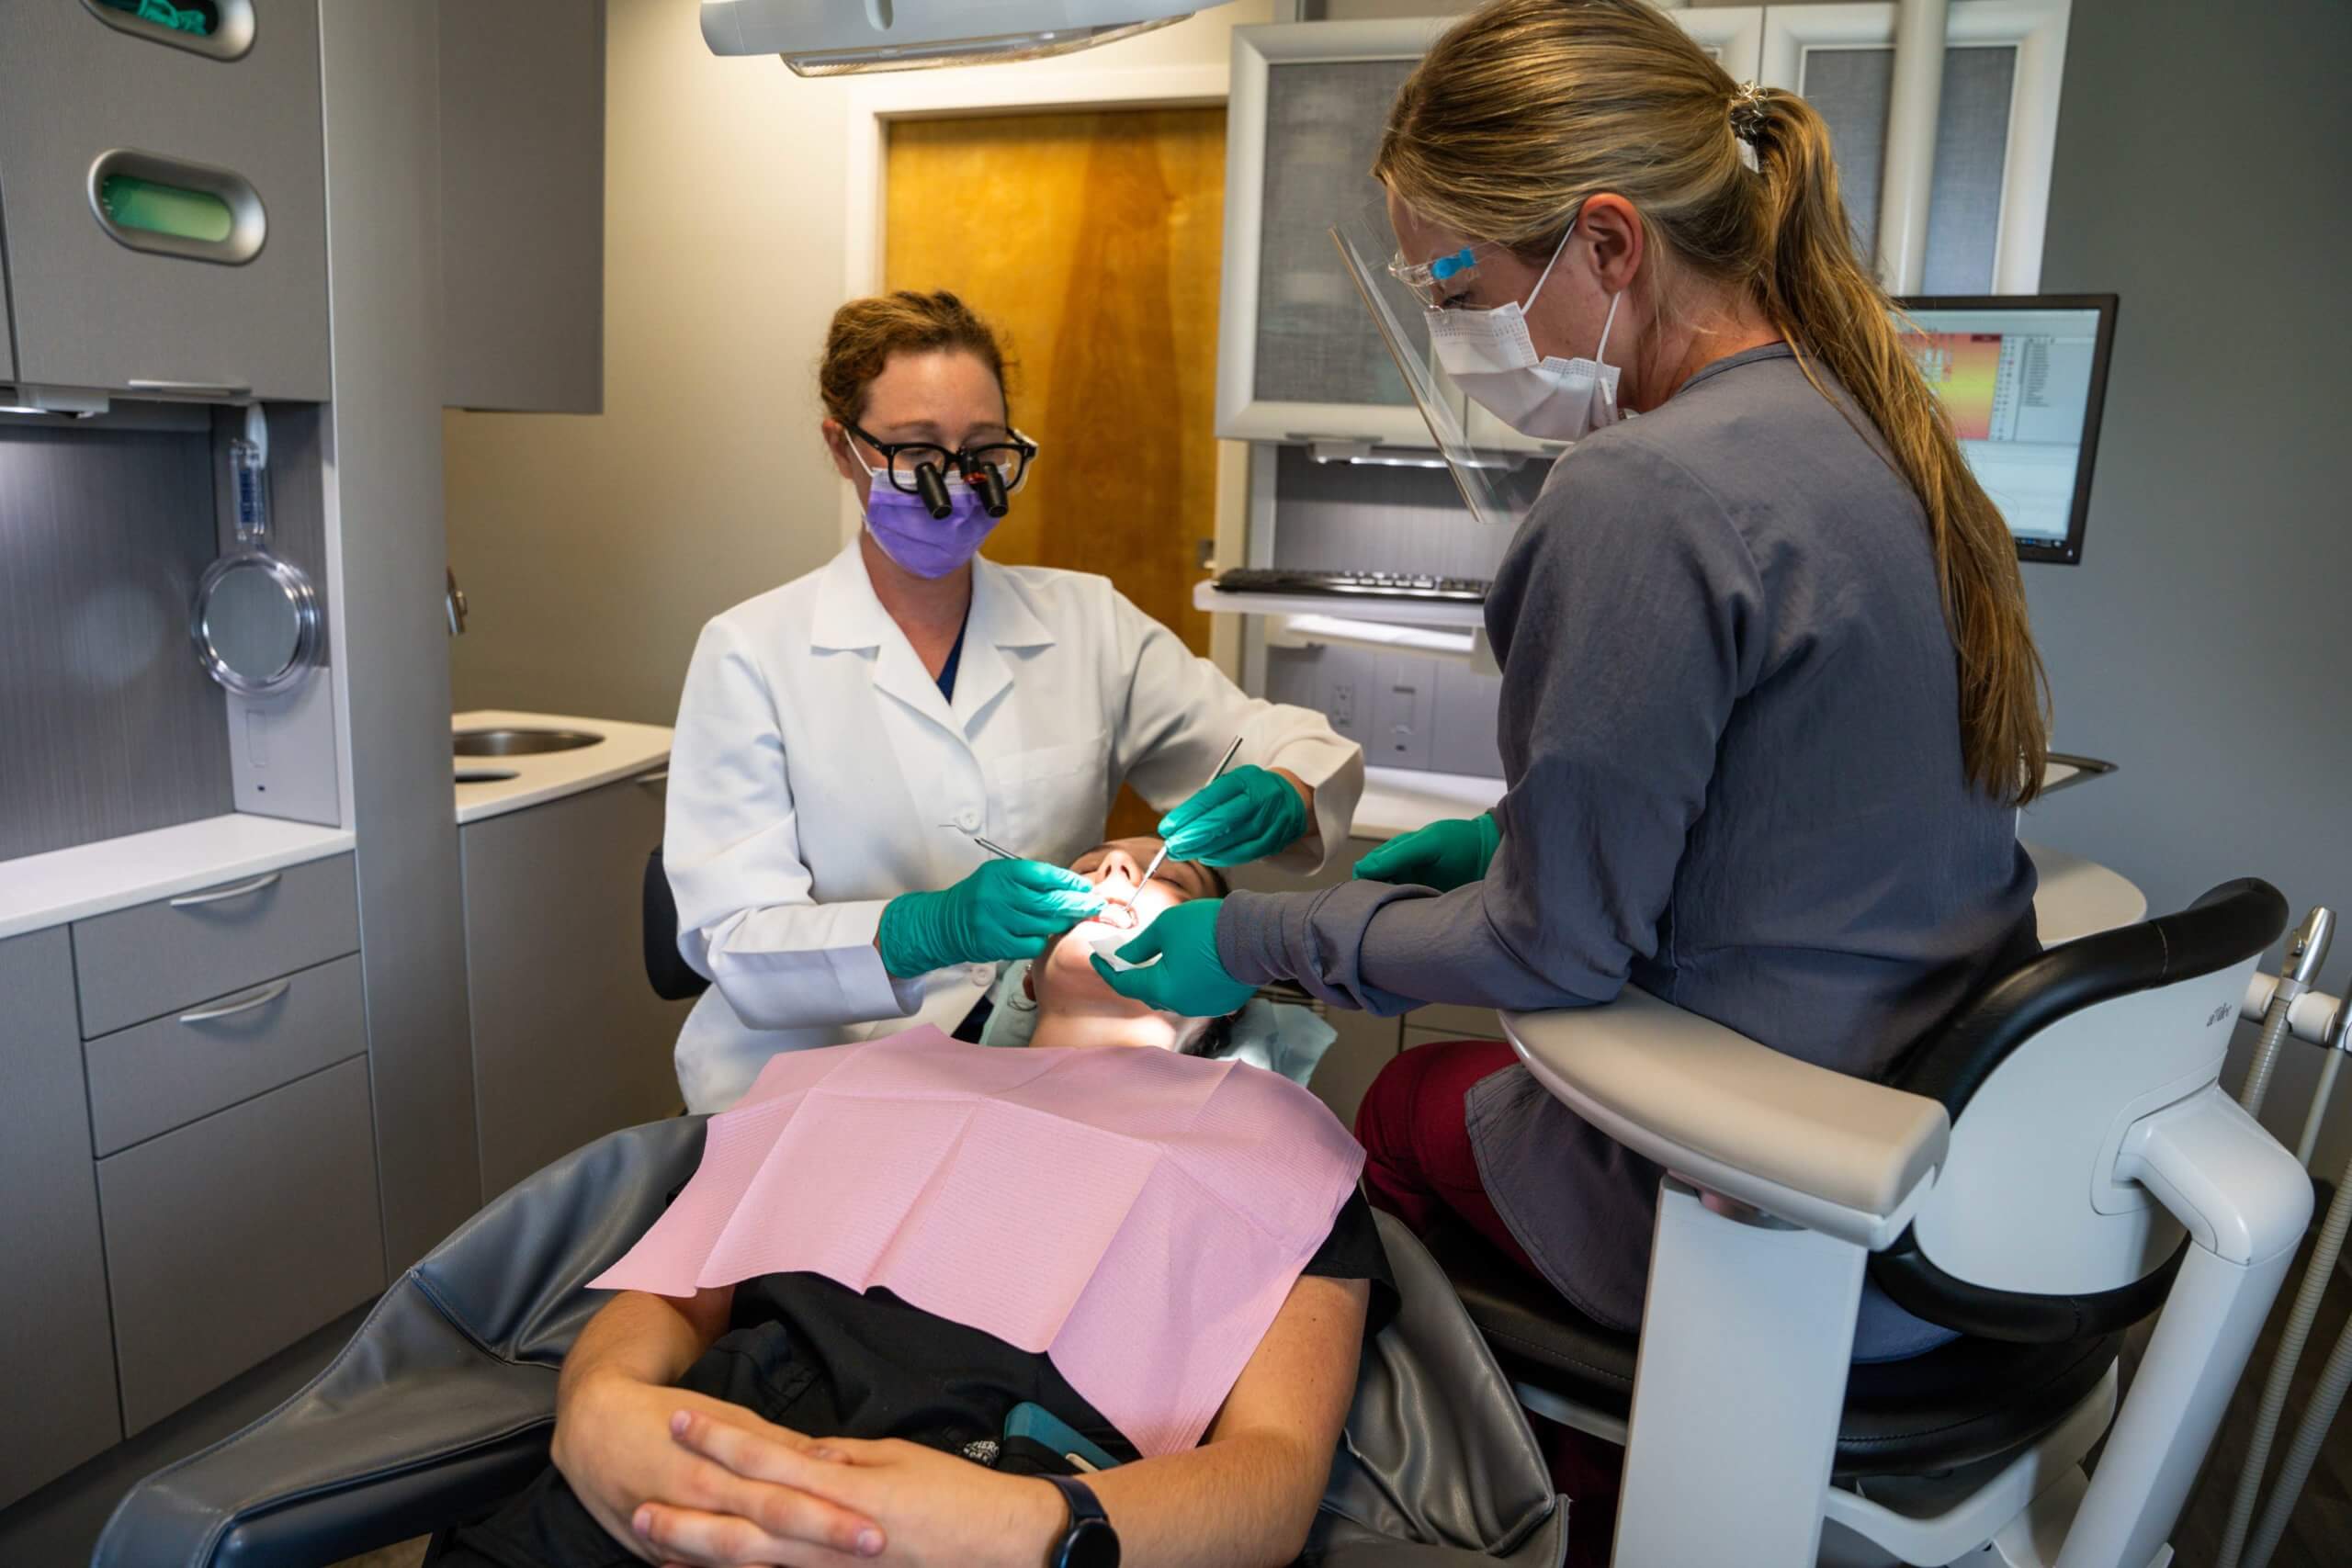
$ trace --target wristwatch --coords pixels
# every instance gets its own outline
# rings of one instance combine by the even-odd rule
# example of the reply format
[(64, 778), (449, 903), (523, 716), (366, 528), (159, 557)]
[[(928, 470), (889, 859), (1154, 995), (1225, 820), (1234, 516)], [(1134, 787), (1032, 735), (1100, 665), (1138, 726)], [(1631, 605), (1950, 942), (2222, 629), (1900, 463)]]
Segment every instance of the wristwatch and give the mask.
[(1047, 1568), (1117, 1568), (1121, 1557), (1117, 1534), (1091, 1488), (1074, 1478), (1046, 1473), (1044, 1477), (1062, 1492), (1069, 1512), (1069, 1525), (1046, 1559)]

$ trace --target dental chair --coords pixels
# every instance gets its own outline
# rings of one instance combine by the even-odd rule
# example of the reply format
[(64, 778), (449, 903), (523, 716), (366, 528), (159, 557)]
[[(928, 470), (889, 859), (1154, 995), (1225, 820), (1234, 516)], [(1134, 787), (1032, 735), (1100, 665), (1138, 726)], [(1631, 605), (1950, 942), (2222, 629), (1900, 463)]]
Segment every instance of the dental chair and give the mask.
[[(1639, 1340), (1589, 1320), (1464, 1229), (1432, 1235), (1430, 1247), (1532, 1410), (1627, 1448), (1613, 1562), (1624, 1568), (1973, 1563), (2072, 1568), (2164, 1568), (2169, 1533), (2312, 1212), (2305, 1172), (2216, 1082), (2253, 967), (2289, 918), (2278, 892), (2251, 879), (2216, 887), (2186, 910), (2054, 946), (2000, 975), (1878, 1084), (1823, 1070), (1632, 989), (1609, 1007), (1504, 1018), (1513, 1046), (1542, 1084), (1589, 1122), (1666, 1169)], [(1848, 1364), (1865, 1275), (1898, 1304), (1962, 1337), (1911, 1360)], [(2162, 1310), (2120, 1412), (2117, 1359), (2125, 1328)], [(2105, 1448), (2086, 1480), (2082, 1461), (2103, 1437)]]
[[(560, 1362), (579, 1330), (605, 1297), (582, 1285), (625, 1252), (697, 1167), (705, 1119), (684, 1117), (616, 1133), (546, 1168), (495, 1201), (402, 1277), (378, 1303), (348, 1346), (300, 1393), (251, 1427), (140, 1482), (119, 1506), (95, 1552), (92, 1568), (307, 1568), (422, 1535), (480, 1514), (519, 1489), (546, 1463)], [(1379, 1215), (1402, 1300), (1397, 1316), (1367, 1344), (1352, 1409), (1304, 1562), (1340, 1568), (1467, 1568), (1473, 1564), (1557, 1568), (1565, 1554), (1568, 1517), (1510, 1389), (1443, 1276), (1408, 1232)]]

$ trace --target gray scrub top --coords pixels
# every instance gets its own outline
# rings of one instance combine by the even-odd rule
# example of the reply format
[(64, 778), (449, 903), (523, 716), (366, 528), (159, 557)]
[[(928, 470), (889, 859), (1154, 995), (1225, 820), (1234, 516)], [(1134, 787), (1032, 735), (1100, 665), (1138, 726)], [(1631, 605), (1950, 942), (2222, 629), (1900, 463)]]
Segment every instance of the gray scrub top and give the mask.
[[(1509, 790), (1496, 809), (1502, 839), (1485, 880), (1448, 892), (1360, 881), (1302, 895), (1233, 894), (1216, 928), (1220, 960), (1242, 981), (1295, 977), (1328, 1001), (1387, 1015), (1430, 1001), (1531, 1010), (1606, 1003), (1629, 983), (1804, 1060), (1872, 1077), (1960, 1002), (1998, 958), (2031, 942), (2035, 871), (2017, 840), (2014, 811), (1968, 783), (1960, 749), (1957, 671), (1921, 504), (1826, 369), (1817, 390), (1789, 349), (1777, 344), (1715, 361), (1654, 412), (1593, 434), (1558, 461), (1500, 565), (1485, 615), (1502, 669), (1498, 734)], [(1589, 1127), (1515, 1066), (1476, 1085), (1467, 1115), (1487, 1193), (1551, 1282), (1589, 1316), (1630, 1331), (1641, 1316), (1659, 1170)], [(1911, 1353), (1945, 1337), (1870, 1292), (1855, 1347), (1865, 1359)]]

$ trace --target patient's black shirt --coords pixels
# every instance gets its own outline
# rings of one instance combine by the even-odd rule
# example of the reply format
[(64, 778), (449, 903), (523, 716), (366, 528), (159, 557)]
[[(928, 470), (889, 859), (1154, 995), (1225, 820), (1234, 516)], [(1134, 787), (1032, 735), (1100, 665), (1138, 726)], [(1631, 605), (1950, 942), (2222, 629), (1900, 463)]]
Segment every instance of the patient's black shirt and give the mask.
[[(955, 1453), (1001, 1437), (1014, 1406), (1035, 1402), (1124, 1462), (1140, 1457), (1131, 1442), (1074, 1390), (1044, 1353), (1022, 1350), (995, 1337), (915, 1308), (879, 1287), (861, 1294), (820, 1275), (801, 1272), (760, 1276), (736, 1286), (729, 1330), (692, 1367), (678, 1386), (750, 1408), (763, 1418), (808, 1435), (905, 1439)], [(628, 1568), (639, 1562), (599, 1527), (551, 1465), (526, 1490), (486, 1517), (439, 1540), (426, 1561), (431, 1568)], [(1373, 1282), (1365, 1337), (1377, 1332), (1396, 1311), (1396, 1283), (1369, 1208), (1360, 1191), (1350, 1196), (1304, 1274)], [(1029, 1473), (1072, 1468), (1040, 1446), (1000, 1441), (995, 1468)]]

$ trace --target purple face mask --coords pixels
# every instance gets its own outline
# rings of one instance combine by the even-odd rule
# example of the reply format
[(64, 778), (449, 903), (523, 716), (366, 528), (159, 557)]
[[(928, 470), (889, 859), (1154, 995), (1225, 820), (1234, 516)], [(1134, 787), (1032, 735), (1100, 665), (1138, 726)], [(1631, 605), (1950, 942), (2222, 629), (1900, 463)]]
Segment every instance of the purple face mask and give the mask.
[(935, 519), (921, 497), (897, 490), (884, 474), (867, 466), (870, 486), (865, 510), (866, 525), (884, 552), (899, 566), (922, 579), (935, 579), (948, 575), (970, 560), (999, 520), (987, 515), (979, 491), (958, 477), (948, 484), (951, 510), (946, 519)]

